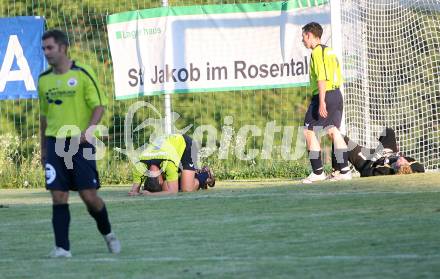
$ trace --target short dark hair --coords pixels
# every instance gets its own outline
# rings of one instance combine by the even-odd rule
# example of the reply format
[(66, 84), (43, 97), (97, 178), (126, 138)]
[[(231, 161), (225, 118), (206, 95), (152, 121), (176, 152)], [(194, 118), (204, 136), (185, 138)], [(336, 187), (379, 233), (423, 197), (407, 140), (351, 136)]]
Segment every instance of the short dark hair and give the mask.
[(315, 37), (321, 38), (322, 34), (323, 34), (323, 30), (322, 26), (318, 23), (314, 22), (311, 22), (302, 27), (302, 29), (303, 33), (308, 32), (312, 33)]
[(158, 177), (153, 177), (147, 176), (145, 180), (144, 186), (144, 190), (146, 190), (150, 192), (158, 192), (162, 191), (162, 186), (160, 185)]
[(65, 45), (67, 48), (69, 45), (69, 41), (67, 35), (63, 31), (55, 29), (53, 29), (45, 32), (42, 37), (42, 40), (47, 40), (45, 39), (53, 38), (56, 43), (60, 45)]

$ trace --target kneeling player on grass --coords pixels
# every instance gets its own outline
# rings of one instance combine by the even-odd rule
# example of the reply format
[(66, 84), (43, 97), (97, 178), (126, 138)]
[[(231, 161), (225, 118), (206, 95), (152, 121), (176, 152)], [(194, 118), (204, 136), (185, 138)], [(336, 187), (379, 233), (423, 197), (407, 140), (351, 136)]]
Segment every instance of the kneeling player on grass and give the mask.
[(349, 150), (349, 161), (356, 169), (360, 173), (361, 177), (387, 175), (402, 174), (421, 173), (425, 172), (424, 166), (413, 158), (401, 155), (398, 150), (394, 129), (386, 128), (378, 140), (380, 143), (376, 149), (369, 149), (361, 146), (353, 142), (346, 136), (344, 139), (348, 146)]
[[(215, 183), (215, 179), (211, 170), (207, 166), (196, 170), (195, 163), (198, 150), (196, 145), (189, 136), (185, 135), (174, 134), (172, 135), (166, 135), (158, 138), (152, 143), (148, 145), (139, 158), (139, 162), (135, 164), (132, 172), (133, 180), (133, 184), (131, 189), (128, 194), (133, 196), (140, 195), (163, 195), (174, 194), (179, 191), (186, 192), (194, 192), (200, 189), (207, 189), (207, 187), (214, 187)], [(179, 181), (179, 165), (182, 168)], [(142, 192), (141, 190), (142, 184), (144, 185)]]

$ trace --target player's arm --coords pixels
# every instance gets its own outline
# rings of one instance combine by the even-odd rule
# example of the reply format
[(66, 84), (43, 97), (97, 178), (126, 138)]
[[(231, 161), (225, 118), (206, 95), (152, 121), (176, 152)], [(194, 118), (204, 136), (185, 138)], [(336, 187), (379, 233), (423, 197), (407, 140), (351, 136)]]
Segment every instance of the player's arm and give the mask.
[(327, 112), (325, 99), (326, 93), (326, 81), (324, 80), (318, 80), (318, 84), (319, 100), (319, 113), (321, 117), (325, 118), (328, 116), (328, 112)]
[(163, 185), (163, 190), (160, 192), (150, 192), (145, 190), (143, 191), (143, 195), (152, 196), (159, 196), (170, 195), (174, 195), (178, 193), (178, 180), (174, 181), (165, 181)]
[(140, 162), (139, 162), (135, 164), (132, 170), (132, 186), (129, 192), (128, 193), (129, 196), (136, 196), (141, 194), (140, 191), (142, 181), (146, 168), (144, 164)]
[(98, 124), (101, 120), (105, 110), (105, 107), (101, 105), (100, 106), (96, 106), (93, 111), (88, 127), (90, 127)]
[(410, 162), (410, 166), (413, 172), (418, 173), (424, 173), (425, 171), (424, 165), (416, 161), (412, 161), (414, 162)]
[(41, 80), (39, 77), (38, 84), (38, 94), (39, 98), (40, 116), (40, 139), (41, 163), (43, 167), (44, 170), (45, 166), (45, 161), (47, 153), (46, 146), (46, 138), (45, 134), (47, 127), (47, 120), (46, 116), (48, 112), (48, 106), (47, 99), (46, 99), (40, 86), (41, 86)]
[(41, 163), (44, 169), (45, 164), (46, 154), (47, 154), (46, 147), (46, 140), (45, 133), (47, 126), (47, 120), (45, 116), (41, 115), (40, 116), (40, 141), (41, 159)]
[(139, 183), (133, 183), (132, 187), (130, 191), (128, 193), (129, 196), (136, 196), (140, 194), (140, 190), (141, 186)]
[(93, 108), (92, 114), (87, 127), (86, 131), (82, 131), (81, 136), (81, 143), (84, 143), (86, 141), (85, 134), (92, 135), (94, 131), (94, 128), (101, 120), (105, 110), (105, 106), (108, 102), (107, 96), (103, 92), (99, 84), (98, 80), (94, 71), (90, 67), (84, 66), (82, 68), (83, 76), (85, 83), (85, 88), (84, 86), (85, 94), (85, 101), (88, 107)]
[(105, 107), (101, 105), (99, 105), (95, 107), (92, 113), (92, 115), (87, 128), (86, 131), (82, 131), (81, 135), (81, 139), (80, 142), (82, 143), (86, 142), (86, 133), (91, 136), (93, 134), (95, 126), (98, 125), (98, 124), (101, 120), (105, 110)]
[(326, 71), (324, 63), (322, 47), (318, 45), (312, 52), (313, 59), (312, 60), (314, 65), (313, 66), (317, 79), (318, 83), (319, 103), (319, 112), (320, 116), (325, 118), (328, 114), (327, 112), (325, 99), (326, 93), (326, 82), (327, 78), (326, 75)]

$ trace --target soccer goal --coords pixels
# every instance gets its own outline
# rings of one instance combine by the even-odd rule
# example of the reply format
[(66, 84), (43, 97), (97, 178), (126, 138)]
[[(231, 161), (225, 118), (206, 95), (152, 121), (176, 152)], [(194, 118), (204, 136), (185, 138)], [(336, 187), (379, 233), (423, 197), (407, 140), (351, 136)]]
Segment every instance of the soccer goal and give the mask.
[(362, 145), (374, 147), (378, 136), (383, 127), (388, 126), (395, 128), (402, 153), (422, 161), (429, 170), (440, 170), (440, 136), (439, 127), (440, 105), (440, 0), (341, 0), (341, 19), (343, 59), (345, 71), (345, 123), (347, 134)]

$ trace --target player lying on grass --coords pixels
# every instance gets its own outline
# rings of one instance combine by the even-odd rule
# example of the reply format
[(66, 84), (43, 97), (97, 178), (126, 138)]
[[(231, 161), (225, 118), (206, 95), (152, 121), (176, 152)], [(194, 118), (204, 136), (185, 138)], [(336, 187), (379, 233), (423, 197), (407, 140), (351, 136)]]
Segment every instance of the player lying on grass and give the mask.
[[(139, 162), (135, 164), (132, 172), (133, 180), (133, 184), (131, 189), (128, 194), (132, 196), (141, 195), (163, 195), (174, 194), (179, 191), (186, 192), (194, 192), (200, 189), (207, 189), (207, 187), (214, 187), (215, 183), (215, 178), (212, 171), (207, 166), (197, 170), (195, 163), (198, 151), (197, 145), (192, 140), (189, 136), (185, 135), (174, 134), (172, 135), (166, 135), (158, 138), (152, 143), (148, 145), (139, 158)], [(179, 167), (181, 168), (179, 181)], [(140, 188), (143, 184), (143, 189)]]
[(349, 161), (356, 169), (360, 173), (361, 177), (401, 174), (421, 173), (425, 172), (424, 166), (413, 158), (401, 155), (398, 149), (394, 130), (390, 128), (386, 128), (382, 133), (379, 139), (378, 139), (380, 143), (376, 149), (369, 149), (361, 146), (353, 142), (346, 135), (344, 139), (349, 149)]

